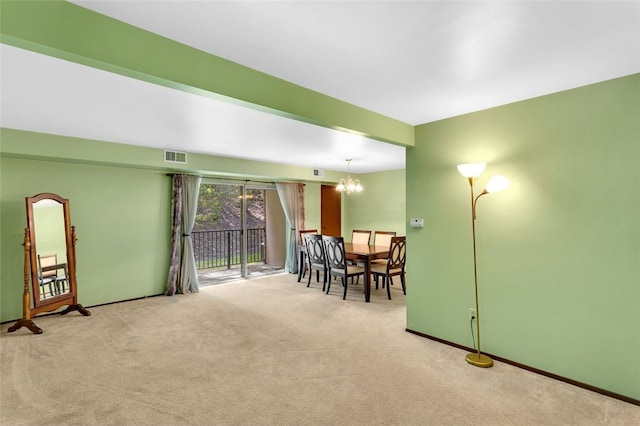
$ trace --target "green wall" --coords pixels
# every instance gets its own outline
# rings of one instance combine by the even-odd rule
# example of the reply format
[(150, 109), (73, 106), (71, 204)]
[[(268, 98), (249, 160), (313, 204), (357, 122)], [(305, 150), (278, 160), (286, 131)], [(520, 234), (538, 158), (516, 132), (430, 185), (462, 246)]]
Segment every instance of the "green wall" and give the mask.
[(416, 130), (416, 146), (407, 152), (407, 216), (425, 218), (424, 229), (408, 229), (408, 265), (407, 328), (471, 348), (472, 343), (467, 310), (474, 306), (471, 222), (468, 182), (456, 171), (456, 164), (483, 160), (489, 164), (476, 185), (480, 191), (493, 174), (503, 174), (512, 181), (509, 191), (484, 196), (478, 201), (476, 226), (480, 296), (482, 351), (635, 399), (640, 399), (640, 173), (640, 74), (626, 77), (463, 116), (419, 126)]
[(358, 176), (364, 187), (363, 192), (342, 196), (343, 212), (342, 232), (346, 239), (350, 239), (352, 229), (395, 231), (399, 235), (405, 235), (406, 230), (405, 195), (405, 169), (398, 170), (383, 172), (364, 174)]

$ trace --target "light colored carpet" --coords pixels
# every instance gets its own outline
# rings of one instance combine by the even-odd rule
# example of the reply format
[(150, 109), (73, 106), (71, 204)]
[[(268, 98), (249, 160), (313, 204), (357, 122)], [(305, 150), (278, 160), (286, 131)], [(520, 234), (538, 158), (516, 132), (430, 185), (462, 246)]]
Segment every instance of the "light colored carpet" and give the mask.
[(5, 323), (0, 335), (1, 353), (0, 425), (508, 425), (640, 425), (640, 407), (616, 400), (501, 363), (488, 370), (467, 365), (463, 351), (405, 332), (405, 299), (397, 285), (388, 301), (384, 290), (372, 291), (372, 302), (365, 305), (360, 287), (351, 289), (346, 301), (342, 301), (340, 285), (334, 285), (330, 295), (322, 294), (317, 283), (308, 288), (293, 275), (286, 274), (203, 288), (200, 294), (158, 297), (92, 308), (90, 318), (74, 314), (36, 318), (36, 324), (45, 330), (43, 335), (33, 335), (25, 329), (9, 334)]

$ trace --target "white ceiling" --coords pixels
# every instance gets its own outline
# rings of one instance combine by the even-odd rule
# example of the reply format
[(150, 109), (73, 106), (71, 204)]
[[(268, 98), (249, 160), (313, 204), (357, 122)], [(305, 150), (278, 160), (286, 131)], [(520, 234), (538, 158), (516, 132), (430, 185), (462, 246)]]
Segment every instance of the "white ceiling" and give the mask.
[[(294, 83), (411, 124), (420, 124), (626, 75), (640, 72), (640, 1), (307, 1), (119, 1), (77, 0), (73, 3)], [(345, 170), (345, 157), (353, 158), (352, 169), (356, 173), (404, 168), (403, 148), (217, 101), (3, 45), (2, 50), (1, 126), (122, 143), (277, 162), (333, 170)]]

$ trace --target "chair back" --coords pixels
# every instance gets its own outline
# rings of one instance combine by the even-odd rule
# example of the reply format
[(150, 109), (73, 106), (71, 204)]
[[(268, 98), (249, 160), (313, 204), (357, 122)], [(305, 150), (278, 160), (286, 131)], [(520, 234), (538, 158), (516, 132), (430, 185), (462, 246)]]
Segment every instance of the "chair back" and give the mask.
[(347, 269), (347, 258), (346, 256), (343, 237), (323, 236), (322, 235), (327, 263), (331, 274), (337, 273), (346, 273)]
[(300, 244), (303, 246), (307, 245), (306, 244), (305, 238), (305, 234), (318, 234), (318, 230), (316, 229), (311, 229), (307, 230), (300, 230), (299, 232)]
[(392, 237), (391, 240), (388, 260), (387, 267), (387, 272), (400, 269), (404, 271), (406, 259), (406, 236), (401, 236), (399, 237)]
[(52, 266), (57, 264), (57, 254), (51, 255), (37, 255), (38, 261), (38, 272), (41, 279), (46, 278), (55, 278), (58, 272), (55, 270), (42, 271), (42, 268), (45, 267)]
[(389, 247), (391, 242), (391, 238), (395, 236), (396, 236), (396, 232), (392, 231), (377, 231), (377, 229), (374, 233), (374, 245), (379, 246)]
[(309, 263), (313, 266), (325, 267), (326, 264), (324, 247), (323, 246), (322, 236), (318, 234), (306, 233), (304, 236), (308, 259)]
[(370, 244), (371, 232), (370, 230), (353, 230), (352, 233), (351, 243), (354, 244), (361, 244), (368, 245)]

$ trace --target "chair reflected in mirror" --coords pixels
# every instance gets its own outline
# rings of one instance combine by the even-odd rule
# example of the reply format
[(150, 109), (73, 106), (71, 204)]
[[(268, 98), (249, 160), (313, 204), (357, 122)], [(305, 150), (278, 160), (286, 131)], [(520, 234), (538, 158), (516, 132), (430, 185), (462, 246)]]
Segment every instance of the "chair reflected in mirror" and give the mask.
[[(41, 289), (40, 298), (42, 299), (55, 296), (64, 293), (68, 290), (66, 264), (59, 264), (55, 253), (49, 255), (37, 255), (39, 284)], [(48, 287), (48, 296), (46, 291)]]
[[(40, 298), (42, 299), (54, 296), (54, 290), (56, 282), (56, 270), (49, 270), (43, 271), (43, 266), (48, 267), (57, 263), (56, 259), (56, 255), (46, 255), (44, 256), (38, 255), (38, 280), (40, 288)], [(46, 290), (47, 286), (49, 291), (48, 292), (48, 297)]]

